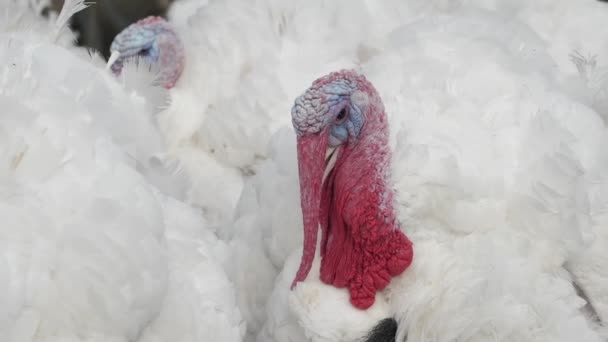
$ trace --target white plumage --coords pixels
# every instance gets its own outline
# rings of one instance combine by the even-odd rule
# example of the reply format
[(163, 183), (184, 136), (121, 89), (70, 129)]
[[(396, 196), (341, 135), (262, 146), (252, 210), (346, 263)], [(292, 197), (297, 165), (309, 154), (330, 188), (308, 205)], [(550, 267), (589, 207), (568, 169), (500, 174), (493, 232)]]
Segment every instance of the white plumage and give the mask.
[[(178, 197), (182, 196), (185, 180), (164, 162), (164, 142), (154, 123), (153, 108), (144, 97), (120, 86), (106, 70), (101, 59), (80, 54), (55, 44), (53, 38), (41, 30), (28, 31), (30, 22), (23, 27), (0, 35), (0, 103), (2, 107), (0, 126), (0, 219), (3, 223), (0, 229), (0, 338), (4, 341), (241, 341), (244, 325), (235, 301), (234, 289), (221, 266), (229, 252), (209, 228), (201, 212), (163, 193), (159, 189)], [(139, 83), (136, 88), (145, 93), (146, 83)]]
[[(507, 340), (511, 341), (570, 340), (601, 341), (602, 330), (583, 308), (586, 302), (575, 293), (574, 280), (582, 287), (601, 319), (604, 314), (606, 278), (603, 272), (606, 267), (603, 215), (606, 160), (601, 148), (608, 137), (600, 114), (593, 110), (593, 89), (566, 83), (580, 77), (568, 58), (553, 59), (569, 47), (572, 37), (559, 32), (533, 30), (519, 15), (541, 10), (521, 3), (506, 9), (494, 4), (487, 9), (470, 6), (409, 2), (389, 11), (384, 22), (369, 3), (339, 7), (340, 12), (332, 12), (330, 4), (319, 2), (316, 7), (327, 6), (314, 18), (319, 27), (351, 20), (359, 24), (300, 34), (296, 51), (305, 56), (307, 38), (316, 42), (309, 47), (315, 57), (338, 53), (324, 62), (290, 54), (288, 34), (283, 35), (280, 66), (291, 65), (291, 74), (283, 87), (292, 99), (317, 77), (337, 67), (332, 62), (340, 59), (339, 67), (359, 66), (380, 91), (392, 122), (394, 150), (394, 176), (401, 206), (401, 219), (416, 248), (415, 264), (377, 300), (382, 312), (369, 312), (365, 321), (347, 304), (347, 294), (319, 283), (314, 272), (292, 294), (287, 289), (296, 271), (302, 236), (294, 136), (289, 126), (276, 133), (255, 176), (247, 181), (237, 209), (235, 223), (226, 229), (237, 254), (234, 264), (241, 307), (249, 322), (250, 334), (260, 341), (349, 341), (360, 337), (382, 318), (398, 315), (401, 341), (407, 331), (409, 340), (450, 341)], [(306, 28), (295, 16), (281, 22), (282, 32), (297, 32)], [(391, 15), (399, 16), (402, 26), (391, 31)], [(257, 267), (255, 274), (245, 275), (241, 270)], [(264, 312), (259, 309), (273, 287)], [(284, 118), (288, 118), (289, 101), (284, 103)], [(357, 36), (353, 31), (362, 26), (367, 30)], [(376, 32), (372, 22), (383, 22)], [(341, 46), (330, 40), (339, 36)]]
[[(408, 341), (604, 341), (607, 335), (572, 284), (580, 286), (603, 323), (608, 319), (608, 233), (606, 220), (608, 159), (602, 147), (608, 142), (605, 62), (608, 46), (596, 31), (607, 19), (605, 3), (566, 1), (375, 1), (185, 0), (176, 2), (169, 17), (187, 48), (186, 67), (178, 84), (169, 91), (149, 86), (154, 75), (128, 66), (117, 80), (104, 69), (104, 61), (72, 46), (73, 33), (62, 29), (69, 13), (47, 21), (27, 12), (25, 2), (0, 2), (0, 221), (0, 340), (12, 341), (356, 341), (381, 320), (395, 315), (399, 323), (399, 342), (408, 334)], [(380, 92), (392, 124), (393, 174), (404, 229), (415, 244), (415, 262), (365, 311), (355, 310), (348, 301), (348, 294), (318, 281), (318, 257), (308, 280), (289, 290), (301, 254), (302, 232), (295, 141), (288, 113), (294, 99), (318, 76), (343, 68), (359, 68)], [(69, 8), (78, 9), (82, 2), (68, 0)]]

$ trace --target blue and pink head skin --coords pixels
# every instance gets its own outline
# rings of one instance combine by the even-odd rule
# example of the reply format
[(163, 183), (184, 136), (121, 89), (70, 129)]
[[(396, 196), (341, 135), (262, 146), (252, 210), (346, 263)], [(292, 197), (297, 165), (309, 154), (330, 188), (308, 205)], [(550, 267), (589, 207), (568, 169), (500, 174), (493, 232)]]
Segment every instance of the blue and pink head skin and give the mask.
[(160, 80), (163, 86), (168, 89), (173, 87), (182, 74), (185, 63), (185, 53), (183, 44), (173, 29), (166, 20), (160, 17), (151, 16), (130, 25), (126, 28), (114, 38), (110, 48), (111, 55), (108, 64), (115, 75), (120, 74), (126, 60), (135, 59), (142, 59), (147, 63), (153, 65), (157, 65), (160, 71)]
[(351, 304), (360, 309), (367, 309), (374, 303), (376, 292), (383, 290), (393, 278), (404, 272), (413, 260), (413, 245), (402, 231), (394, 209), (394, 192), (390, 185), (390, 156), (388, 122), (381, 99), (372, 84), (363, 76), (351, 70), (343, 70), (318, 78), (304, 94), (297, 98), (291, 112), (293, 125), (297, 134), (297, 141), (301, 204), (304, 227), (304, 246), (300, 267), (292, 284), (292, 288), (299, 282), (305, 280), (312, 266), (316, 247), (318, 227), (322, 229), (320, 278), (324, 283), (349, 290)]

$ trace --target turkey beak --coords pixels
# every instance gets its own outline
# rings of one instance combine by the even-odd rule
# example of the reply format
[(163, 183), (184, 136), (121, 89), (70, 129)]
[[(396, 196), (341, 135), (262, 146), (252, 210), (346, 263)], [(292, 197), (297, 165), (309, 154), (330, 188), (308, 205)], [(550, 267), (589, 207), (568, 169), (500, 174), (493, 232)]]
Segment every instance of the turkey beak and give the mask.
[(112, 51), (112, 52), (109, 58), (106, 66), (106, 70), (109, 70), (112, 66), (120, 57), (120, 52), (118, 51)]
[(312, 266), (316, 249), (317, 237), (319, 226), (321, 194), (322, 186), (324, 179), (327, 175), (325, 171), (327, 164), (333, 157), (336, 153), (330, 154), (332, 157), (327, 158), (328, 136), (329, 131), (325, 130), (318, 134), (312, 135), (307, 135), (298, 137), (297, 146), (301, 207), (303, 216), (304, 240), (303, 251), (300, 266), (291, 287), (293, 289), (298, 282), (305, 280)]

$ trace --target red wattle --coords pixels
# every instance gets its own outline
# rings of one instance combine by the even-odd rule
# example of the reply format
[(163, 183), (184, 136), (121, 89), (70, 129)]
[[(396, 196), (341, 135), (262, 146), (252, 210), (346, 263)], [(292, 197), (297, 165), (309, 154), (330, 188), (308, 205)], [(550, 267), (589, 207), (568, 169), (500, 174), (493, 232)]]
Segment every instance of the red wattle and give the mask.
[[(388, 286), (392, 278), (398, 276), (408, 268), (413, 259), (413, 246), (402, 230), (394, 214), (392, 189), (387, 187), (384, 177), (367, 173), (362, 176), (358, 175), (359, 170), (351, 167), (357, 162), (345, 162), (329, 175), (323, 187), (320, 212), (323, 232), (321, 250), (323, 251), (321, 263), (320, 277), (322, 281), (339, 288), (348, 288), (352, 305), (362, 310), (369, 308), (375, 302), (375, 294)], [(378, 158), (383, 153), (371, 153), (370, 163), (378, 162), (373, 159)], [(351, 155), (352, 160), (359, 159), (364, 156)]]
[[(383, 290), (390, 282), (392, 278), (399, 275), (407, 269), (413, 260), (413, 250), (412, 243), (400, 229), (398, 224), (394, 222), (386, 223), (377, 219), (377, 209), (363, 206), (356, 206), (350, 215), (354, 215), (353, 226), (347, 226), (343, 219), (342, 211), (337, 207), (330, 211), (339, 214), (331, 215), (329, 226), (323, 230), (324, 240), (327, 241), (326, 252), (321, 261), (321, 280), (326, 283), (340, 288), (348, 287), (352, 304), (359, 309), (367, 309), (374, 303), (376, 292)], [(365, 203), (365, 199), (361, 198), (359, 203)]]

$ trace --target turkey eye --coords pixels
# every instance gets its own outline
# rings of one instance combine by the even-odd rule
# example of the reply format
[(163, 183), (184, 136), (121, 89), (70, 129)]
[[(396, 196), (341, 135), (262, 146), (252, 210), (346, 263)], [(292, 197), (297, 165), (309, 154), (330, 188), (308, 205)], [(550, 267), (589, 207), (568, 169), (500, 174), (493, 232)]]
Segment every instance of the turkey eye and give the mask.
[(150, 49), (148, 48), (144, 48), (146, 49), (143, 49), (138, 52), (138, 56), (143, 57), (145, 57), (149, 55), (150, 51)]
[(338, 124), (342, 123), (346, 117), (347, 111), (346, 107), (342, 109), (337, 116), (335, 121), (336, 121), (337, 125)]

